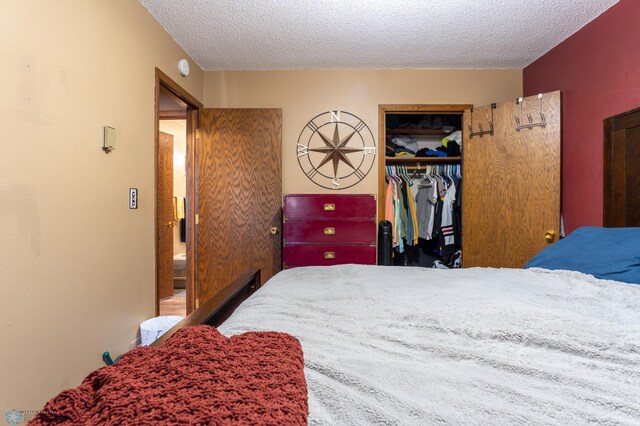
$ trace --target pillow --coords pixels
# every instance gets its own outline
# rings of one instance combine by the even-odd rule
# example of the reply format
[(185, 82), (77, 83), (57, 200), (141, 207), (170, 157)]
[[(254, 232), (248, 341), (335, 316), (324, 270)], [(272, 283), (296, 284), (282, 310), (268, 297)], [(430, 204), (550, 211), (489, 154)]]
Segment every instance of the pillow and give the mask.
[(555, 270), (572, 270), (590, 274), (598, 278), (614, 280), (630, 283), (640, 284), (640, 228), (616, 228), (582, 227), (577, 229), (565, 238), (547, 247), (537, 254), (526, 264), (525, 268), (537, 267)]

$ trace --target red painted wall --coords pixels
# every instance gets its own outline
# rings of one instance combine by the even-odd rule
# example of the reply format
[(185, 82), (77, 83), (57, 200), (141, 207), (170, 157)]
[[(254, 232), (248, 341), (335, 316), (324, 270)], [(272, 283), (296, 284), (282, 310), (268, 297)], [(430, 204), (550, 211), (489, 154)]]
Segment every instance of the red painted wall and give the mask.
[(640, 106), (640, 0), (622, 0), (543, 56), (525, 68), (523, 72), (523, 91), (525, 96), (561, 89), (562, 97), (562, 207), (567, 233), (582, 225), (602, 226), (603, 220), (603, 119)]

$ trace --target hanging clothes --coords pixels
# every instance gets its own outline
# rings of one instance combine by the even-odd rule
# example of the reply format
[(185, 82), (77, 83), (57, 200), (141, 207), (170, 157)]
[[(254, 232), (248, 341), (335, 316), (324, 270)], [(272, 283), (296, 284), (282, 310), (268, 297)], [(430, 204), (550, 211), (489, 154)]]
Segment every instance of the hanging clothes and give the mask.
[(394, 187), (392, 179), (388, 177), (387, 182), (387, 187), (385, 201), (385, 219), (391, 223), (392, 235), (392, 247), (395, 247), (397, 243), (396, 240), (395, 228), (394, 205), (393, 199)]
[(433, 237), (433, 230), (435, 217), (435, 213), (437, 201), (437, 187), (435, 182), (425, 175), (422, 181), (418, 186), (418, 192), (416, 195), (417, 213), (419, 226), (419, 237), (426, 240), (431, 240)]
[(419, 222), (417, 216), (415, 200), (411, 191), (410, 188), (406, 188), (409, 194), (409, 210), (413, 227), (411, 236), (406, 237), (411, 241), (410, 245), (417, 245), (419, 236)]
[(399, 209), (399, 213), (402, 225), (399, 230), (399, 239), (406, 239), (409, 231), (409, 223), (407, 213), (407, 207), (406, 188), (403, 180), (398, 185), (400, 201)]
[(440, 249), (444, 255), (451, 255), (455, 250), (455, 243), (453, 221), (453, 204), (456, 198), (456, 189), (453, 181), (446, 189), (445, 195), (442, 204), (440, 243)]
[(401, 206), (401, 193), (399, 187), (400, 183), (395, 181), (394, 182), (394, 193), (393, 197), (394, 205), (394, 218), (396, 225), (395, 229), (396, 235), (397, 251), (401, 254), (404, 250), (404, 243), (401, 234), (406, 218), (403, 220), (401, 214), (402, 209)]
[[(418, 240), (433, 241), (437, 250), (436, 255), (442, 258), (451, 258), (460, 246), (460, 202), (458, 197), (461, 180), (459, 173), (459, 166), (440, 166), (431, 166), (420, 182), (416, 184), (408, 174), (404, 166), (387, 166), (387, 189), (385, 203), (385, 219), (392, 223), (393, 245), (396, 254), (402, 254), (410, 248), (427, 247)], [(415, 183), (415, 195), (412, 188)]]
[(462, 204), (461, 206), (462, 183), (462, 179), (454, 177), (454, 183), (456, 187), (456, 198), (453, 204), (453, 220), (454, 238), (456, 246), (457, 247), (461, 246), (461, 229), (462, 225), (461, 218), (461, 212)]
[(401, 186), (402, 197), (403, 203), (401, 207), (402, 209), (401, 213), (404, 217), (406, 222), (406, 226), (404, 228), (406, 232), (402, 236), (407, 240), (407, 244), (411, 245), (413, 241), (413, 231), (414, 233), (413, 219), (411, 214), (409, 205), (410, 203), (409, 199), (410, 197), (408, 193), (407, 184), (403, 177), (403, 183)]

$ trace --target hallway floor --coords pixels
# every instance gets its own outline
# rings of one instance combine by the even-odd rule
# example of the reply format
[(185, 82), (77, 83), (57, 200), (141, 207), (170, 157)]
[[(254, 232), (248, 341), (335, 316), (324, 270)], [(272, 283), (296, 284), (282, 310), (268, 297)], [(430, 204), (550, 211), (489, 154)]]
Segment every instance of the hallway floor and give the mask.
[(186, 316), (186, 289), (174, 289), (174, 293), (172, 297), (167, 298), (160, 301), (160, 309), (159, 315), (163, 316), (170, 315)]

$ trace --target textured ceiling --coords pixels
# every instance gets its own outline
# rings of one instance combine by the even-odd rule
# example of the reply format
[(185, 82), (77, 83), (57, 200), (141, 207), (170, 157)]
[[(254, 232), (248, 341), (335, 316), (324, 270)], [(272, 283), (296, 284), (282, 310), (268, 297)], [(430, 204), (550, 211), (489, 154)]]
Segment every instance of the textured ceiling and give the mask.
[(523, 68), (548, 51), (613, 5), (618, 0), (252, 0), (139, 0), (203, 70), (246, 70), (344, 68)]

